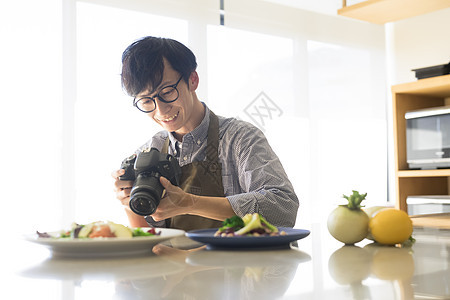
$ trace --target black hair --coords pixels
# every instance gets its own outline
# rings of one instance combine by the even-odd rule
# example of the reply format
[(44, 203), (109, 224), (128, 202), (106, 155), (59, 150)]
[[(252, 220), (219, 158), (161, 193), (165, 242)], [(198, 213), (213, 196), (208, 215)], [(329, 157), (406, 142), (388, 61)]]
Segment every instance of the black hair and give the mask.
[(134, 42), (126, 48), (122, 55), (122, 67), (121, 80), (122, 86), (128, 95), (135, 96), (147, 89), (153, 92), (161, 83), (163, 79), (164, 65), (164, 58), (169, 62), (173, 69), (179, 73), (187, 83), (191, 73), (196, 70), (197, 65), (195, 56), (191, 50), (181, 43), (172, 39), (148, 36), (140, 39)]

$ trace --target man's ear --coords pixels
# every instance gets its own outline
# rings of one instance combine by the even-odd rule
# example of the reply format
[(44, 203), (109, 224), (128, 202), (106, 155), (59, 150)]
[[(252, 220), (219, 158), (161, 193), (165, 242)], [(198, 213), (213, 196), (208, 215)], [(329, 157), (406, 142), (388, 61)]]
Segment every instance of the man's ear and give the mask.
[(189, 88), (191, 91), (195, 91), (197, 88), (199, 84), (199, 77), (197, 72), (195, 71), (193, 71), (190, 76), (189, 79), (189, 83), (188, 81)]

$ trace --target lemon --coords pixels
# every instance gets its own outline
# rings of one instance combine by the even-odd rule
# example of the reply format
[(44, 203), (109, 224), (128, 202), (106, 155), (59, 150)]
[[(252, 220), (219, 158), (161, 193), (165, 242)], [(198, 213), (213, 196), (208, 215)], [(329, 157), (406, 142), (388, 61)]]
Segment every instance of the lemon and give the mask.
[(412, 222), (407, 213), (401, 210), (391, 208), (389, 209), (385, 209), (380, 211), (371, 218), (369, 222), (369, 229), (371, 234), (377, 243), (388, 245), (392, 245), (402, 243), (408, 239), (411, 235), (413, 230)]

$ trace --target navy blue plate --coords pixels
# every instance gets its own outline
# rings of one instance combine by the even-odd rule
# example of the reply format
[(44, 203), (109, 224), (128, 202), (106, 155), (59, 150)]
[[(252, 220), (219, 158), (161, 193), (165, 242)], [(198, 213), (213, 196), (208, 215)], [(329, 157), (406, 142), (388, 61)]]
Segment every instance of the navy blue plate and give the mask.
[(307, 237), (310, 233), (309, 230), (278, 227), (279, 231), (285, 231), (287, 235), (267, 236), (241, 236), (227, 237), (213, 236), (218, 229), (207, 229), (195, 230), (187, 232), (186, 236), (195, 241), (206, 244), (208, 249), (252, 249), (261, 248), (265, 249), (270, 248), (270, 249), (277, 248), (282, 249), (289, 248), (290, 243), (297, 240)]

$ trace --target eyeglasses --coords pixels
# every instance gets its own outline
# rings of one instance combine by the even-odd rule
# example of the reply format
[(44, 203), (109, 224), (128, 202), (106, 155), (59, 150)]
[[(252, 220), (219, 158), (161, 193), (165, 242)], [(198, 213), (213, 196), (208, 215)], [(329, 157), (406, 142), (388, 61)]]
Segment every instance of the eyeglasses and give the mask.
[(179, 92), (177, 86), (181, 80), (183, 76), (181, 76), (175, 84), (166, 86), (159, 91), (156, 96), (152, 97), (148, 96), (148, 97), (137, 98), (135, 97), (133, 101), (133, 105), (137, 107), (141, 112), (148, 113), (154, 111), (156, 108), (156, 102), (155, 98), (157, 98), (161, 101), (165, 103), (169, 103), (173, 102), (177, 100), (179, 96)]

